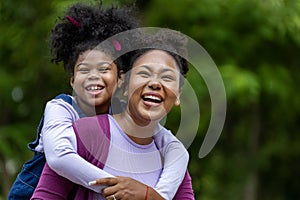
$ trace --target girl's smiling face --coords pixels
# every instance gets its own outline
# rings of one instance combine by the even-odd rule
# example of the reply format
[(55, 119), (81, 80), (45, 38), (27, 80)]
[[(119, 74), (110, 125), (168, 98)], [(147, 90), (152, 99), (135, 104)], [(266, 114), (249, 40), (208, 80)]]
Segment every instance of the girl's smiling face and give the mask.
[(113, 62), (113, 58), (109, 55), (100, 50), (88, 50), (80, 54), (74, 68), (74, 75), (75, 76), (71, 77), (70, 83), (76, 95), (76, 99), (79, 106), (85, 114), (89, 115), (93, 115), (103, 113), (107, 113), (109, 109), (110, 104), (112, 95), (114, 92), (117, 84), (118, 78), (118, 72), (116, 64)]
[(127, 110), (136, 123), (140, 125), (149, 123), (149, 121), (154, 121), (161, 120), (171, 109), (175, 105), (179, 105), (179, 98), (181, 91), (179, 84), (180, 73), (176, 62), (172, 56), (166, 52), (161, 50), (150, 50), (138, 58), (133, 64), (126, 93), (128, 97), (129, 104)]

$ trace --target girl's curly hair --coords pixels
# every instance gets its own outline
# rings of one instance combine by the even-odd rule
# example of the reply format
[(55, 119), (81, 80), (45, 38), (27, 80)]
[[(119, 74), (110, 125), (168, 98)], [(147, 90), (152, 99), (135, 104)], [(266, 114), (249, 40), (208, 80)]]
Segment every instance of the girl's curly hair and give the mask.
[[(74, 66), (79, 55), (85, 51), (90, 50), (97, 46), (100, 43), (110, 37), (121, 32), (136, 28), (139, 26), (139, 22), (135, 17), (135, 7), (126, 7), (122, 8), (112, 7), (104, 9), (100, 1), (97, 5), (87, 5), (79, 3), (72, 6), (68, 9), (63, 18), (59, 18), (59, 21), (51, 31), (50, 40), (50, 46), (52, 58), (52, 62), (56, 64), (62, 62), (65, 70), (72, 75), (74, 70)], [(122, 66), (122, 56), (115, 60), (119, 70)], [(113, 54), (114, 48), (108, 50)]]

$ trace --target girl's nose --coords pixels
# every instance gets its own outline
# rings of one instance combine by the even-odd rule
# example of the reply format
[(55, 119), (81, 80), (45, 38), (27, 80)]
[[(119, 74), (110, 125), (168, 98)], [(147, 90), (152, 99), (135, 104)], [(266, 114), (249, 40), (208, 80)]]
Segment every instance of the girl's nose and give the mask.
[(101, 78), (101, 72), (100, 74), (98, 70), (91, 70), (89, 74), (88, 78), (92, 80), (96, 80)]

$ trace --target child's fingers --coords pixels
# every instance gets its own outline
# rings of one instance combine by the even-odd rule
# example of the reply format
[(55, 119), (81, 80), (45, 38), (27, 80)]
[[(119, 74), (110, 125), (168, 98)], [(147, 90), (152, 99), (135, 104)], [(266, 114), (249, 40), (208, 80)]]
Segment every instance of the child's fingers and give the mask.
[(90, 186), (98, 184), (97, 183), (97, 181), (95, 180), (93, 181), (88, 182), (89, 187)]
[(97, 179), (93, 181), (91, 181), (87, 184), (92, 185), (106, 185), (111, 186), (117, 184), (117, 179), (115, 178), (109, 177), (107, 178)]

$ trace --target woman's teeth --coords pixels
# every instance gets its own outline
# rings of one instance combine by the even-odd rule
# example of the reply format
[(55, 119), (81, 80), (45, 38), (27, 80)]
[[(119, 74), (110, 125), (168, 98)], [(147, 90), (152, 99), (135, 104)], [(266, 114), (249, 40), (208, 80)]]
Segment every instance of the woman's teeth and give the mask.
[(162, 99), (157, 96), (151, 95), (146, 95), (142, 98), (147, 101), (152, 101), (158, 103), (162, 102)]

